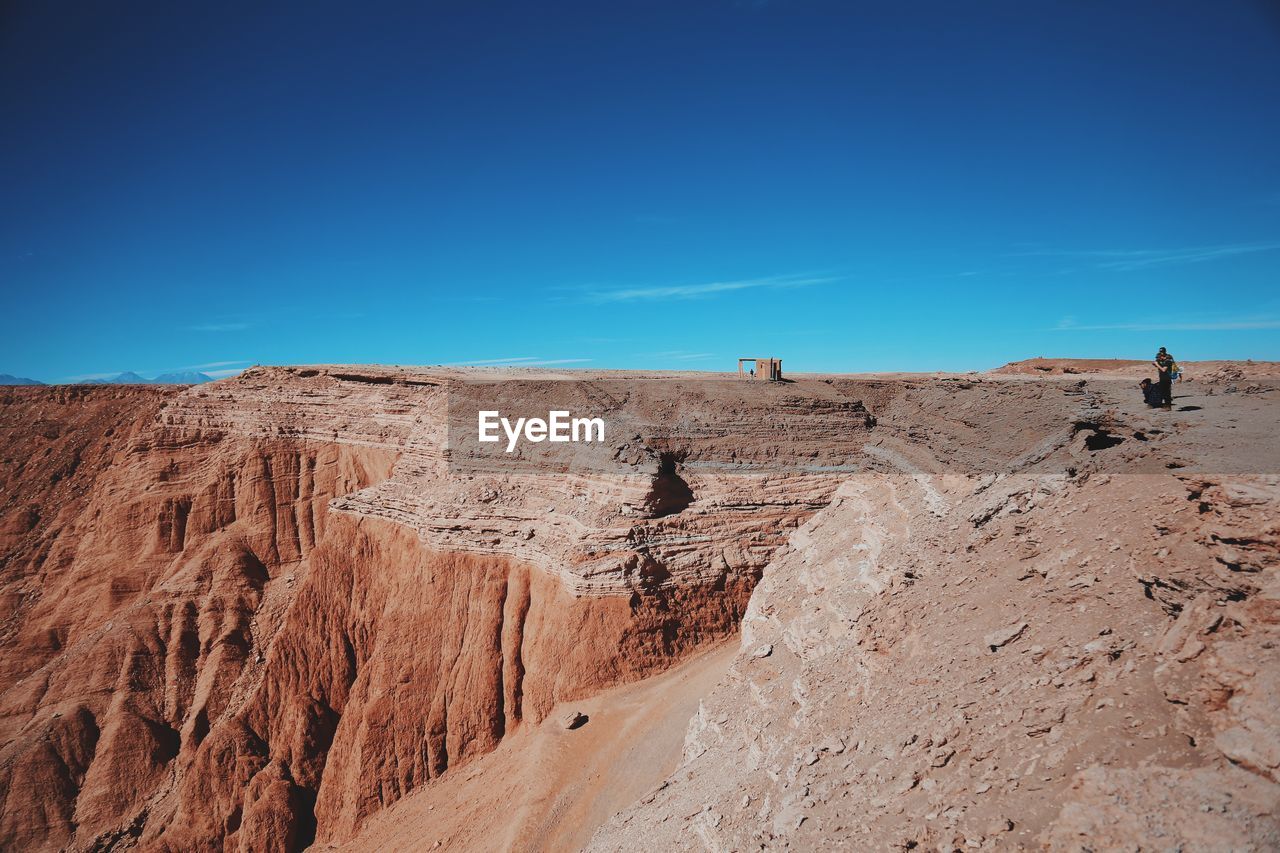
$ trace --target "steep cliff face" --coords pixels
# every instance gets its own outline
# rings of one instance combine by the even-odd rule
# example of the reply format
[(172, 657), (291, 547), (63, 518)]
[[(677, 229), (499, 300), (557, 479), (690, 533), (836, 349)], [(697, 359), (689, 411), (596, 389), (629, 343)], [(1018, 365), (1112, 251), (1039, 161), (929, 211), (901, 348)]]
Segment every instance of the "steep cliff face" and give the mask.
[[(636, 433), (628, 456), (605, 472), (589, 466), (570, 475), (541, 463), (482, 476), (451, 466), (446, 451), (448, 371), (258, 370), (237, 380), (175, 393), (80, 390), (47, 415), (55, 390), (5, 398), (6, 448), (39, 450), (36, 461), (6, 465), (6, 530), (11, 549), (2, 569), (7, 613), (0, 751), (0, 842), (29, 848), (140, 843), (153, 848), (292, 848), (352, 834), (367, 815), (468, 758), (488, 751), (524, 720), (538, 721), (555, 702), (645, 675), (736, 629), (751, 589), (776, 545), (825, 501), (837, 482), (829, 471), (793, 471), (771, 480), (758, 472), (718, 470), (727, 451), (712, 438), (699, 447)], [(62, 493), (35, 487), (55, 475), (66, 452), (42, 452), (54, 431), (94, 459)], [(117, 422), (112, 456), (97, 445), (102, 419), (79, 423), (92, 403)], [(851, 429), (865, 429), (870, 419), (855, 401), (837, 399)], [(631, 408), (642, 431), (656, 416), (642, 406)], [(745, 420), (760, 429), (768, 409), (759, 405)], [(58, 525), (45, 522), (61, 504)]]
[(499, 556), (438, 553), (424, 548), (410, 531), (383, 521), (334, 519), (335, 532), (312, 554), (310, 567), (267, 658), (259, 687), (238, 713), (213, 730), (195, 751), (176, 796), (150, 820), (143, 838), (186, 850), (222, 837), (245, 848), (344, 838), (356, 830), (363, 818), (462, 761), (488, 751), (523, 720), (539, 720), (555, 702), (654, 671), (707, 640), (733, 631), (750, 588), (660, 591), (635, 601), (618, 596), (596, 599), (575, 598), (552, 577)]
[[(232, 437), (223, 433), (169, 428), (158, 423), (170, 394), (111, 388), (10, 396), (5, 405), (6, 450), (15, 454), (5, 466), (5, 491), (38, 516), (57, 519), (12, 534), (1, 577), (10, 606), (0, 664), (4, 672), (0, 758), (0, 841), (15, 846), (86, 844), (136, 833), (152, 799), (168, 790), (184, 758), (261, 676), (262, 650), (270, 645), (291, 597), (290, 588), (327, 528), (329, 499), (387, 476), (393, 456), (381, 450)], [(56, 437), (31, 425), (52, 418), (64, 427)], [(65, 487), (41, 492), (37, 486), (61, 473)], [(81, 461), (72, 471), (62, 460), (69, 452)]]

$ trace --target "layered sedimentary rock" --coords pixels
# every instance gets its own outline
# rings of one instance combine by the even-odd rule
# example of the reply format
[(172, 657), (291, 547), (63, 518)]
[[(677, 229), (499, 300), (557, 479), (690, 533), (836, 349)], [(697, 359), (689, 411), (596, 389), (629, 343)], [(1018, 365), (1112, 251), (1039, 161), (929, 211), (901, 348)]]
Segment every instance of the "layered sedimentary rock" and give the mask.
[[(352, 833), (366, 815), (471, 756), (487, 751), (524, 719), (538, 720), (557, 700), (644, 675), (735, 629), (750, 590), (774, 547), (823, 504), (837, 483), (829, 469), (788, 465), (774, 480), (733, 456), (777, 457), (767, 425), (778, 396), (735, 402), (746, 436), (713, 430), (689, 442), (652, 428), (662, 413), (633, 405), (628, 449), (602, 448), (610, 467), (567, 472), (553, 459), (482, 475), (451, 465), (447, 438), (450, 373), (331, 368), (258, 370), (231, 381), (174, 393), (112, 389), (77, 390), (52, 417), (44, 412), (63, 390), (6, 396), (6, 541), (13, 547), (2, 566), (8, 612), (0, 771), (0, 840), (9, 845), (292, 848)], [(44, 522), (65, 497), (36, 486), (67, 475), (60, 455), (42, 449), (54, 433), (77, 436), (95, 462), (81, 467), (56, 525)], [(864, 433), (872, 421), (858, 401), (831, 392), (815, 409), (841, 412), (840, 428)], [(91, 405), (117, 420), (109, 458), (96, 448), (102, 423), (76, 424)], [(813, 417), (791, 394), (792, 418)], [(716, 400), (691, 408), (714, 419)]]
[[(441, 369), (410, 374), (386, 368), (288, 369), (249, 375), (233, 386), (224, 384), (176, 399), (165, 416), (170, 423), (252, 435), (350, 443), (396, 451), (399, 457), (392, 477), (335, 501), (334, 508), (349, 515), (383, 518), (414, 529), (431, 548), (506, 555), (558, 576), (566, 587), (584, 594), (628, 594), (641, 587), (715, 582), (724, 575), (756, 575), (791, 528), (822, 506), (859, 454), (873, 421), (858, 395), (862, 388), (814, 383), (801, 392), (785, 385), (700, 379), (653, 380), (609, 377), (590, 381), (527, 378), (519, 373), (500, 382), (477, 382), (469, 373)], [(498, 446), (486, 457), (476, 454), (474, 419), (457, 414), (486, 406), (507, 409), (554, 405), (606, 419), (610, 430), (603, 443), (529, 447), (508, 455)]]
[(741, 650), (727, 677), (707, 697), (687, 733), (684, 764), (672, 777), (598, 832), (590, 849), (1011, 849), (1275, 849), (1280, 843), (1280, 723), (1275, 712), (1280, 684), (1280, 476), (1274, 436), (1274, 390), (1248, 391), (1238, 375), (1178, 388), (1180, 414), (1149, 411), (1131, 397), (1132, 386), (1088, 381), (1078, 434), (1063, 450), (1075, 460), (1057, 474), (1013, 469), (994, 476), (959, 476), (947, 444), (916, 445), (903, 456), (902, 471), (853, 475), (768, 566), (744, 620)]
[[(1129, 801), (1160, 831), (1188, 831), (1154, 817), (1160, 798), (1182, 804), (1197, 787), (1216, 790), (1246, 841), (1266, 837), (1255, 818), (1274, 790), (1274, 668), (1259, 664), (1272, 643), (1275, 482), (1260, 475), (1275, 452), (1268, 391), (1224, 374), (1205, 384), (1235, 421), (1229, 441), (1214, 418), (1151, 423), (1108, 387), (1070, 377), (807, 378), (776, 384), (707, 377), (322, 367), (255, 369), (234, 380), (186, 389), (13, 389), (0, 398), (4, 466), (0, 473), (0, 846), (25, 848), (284, 849), (353, 838), (369, 815), (486, 751), (560, 702), (653, 673), (736, 631), (751, 601), (737, 681), (711, 696), (697, 721), (684, 774), (597, 839), (605, 847), (781, 844), (893, 839), (929, 826), (924, 840), (999, 838), (972, 799), (997, 790), (1008, 797), (1023, 841), (1135, 832), (1095, 803)], [(509, 455), (467, 442), (467, 421), (482, 402), (526, 414), (561, 406), (611, 423), (605, 442), (581, 446), (523, 445)], [(1123, 775), (1143, 766), (1170, 768), (1158, 786)], [(1087, 708), (1113, 721), (1090, 741)]]
[[(386, 476), (394, 457), (387, 452), (337, 444), (301, 444), (273, 439), (241, 440), (213, 430), (176, 428), (163, 423), (171, 392), (112, 388), (6, 395), (4, 414), (6, 515), (36, 497), (35, 515), (51, 520), (12, 538), (3, 564), (3, 583), (10, 606), (0, 664), (4, 674), (0, 758), (0, 841), (18, 847), (101, 844), (138, 834), (156, 798), (166, 793), (207, 732), (227, 717), (262, 684), (265, 656), (292, 598), (292, 588), (327, 529), (329, 498)], [(93, 426), (107, 435), (67, 449), (77, 438), (71, 429), (51, 439), (30, 426), (57, 403), (68, 426), (87, 411), (101, 411)], [(38, 485), (55, 477), (62, 488), (41, 495)], [(58, 461), (70, 451), (78, 465)]]

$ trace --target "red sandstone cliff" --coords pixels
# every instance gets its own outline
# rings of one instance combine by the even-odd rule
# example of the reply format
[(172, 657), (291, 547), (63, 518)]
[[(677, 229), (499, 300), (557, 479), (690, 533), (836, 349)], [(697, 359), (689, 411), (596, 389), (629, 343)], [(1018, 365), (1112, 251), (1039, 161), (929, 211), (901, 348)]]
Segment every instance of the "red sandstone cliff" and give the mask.
[[(760, 568), (787, 530), (812, 513), (835, 484), (829, 476), (793, 475), (791, 488), (733, 483), (711, 470), (699, 481), (705, 503), (682, 519), (652, 496), (663, 463), (640, 454), (622, 486), (587, 472), (568, 493), (555, 476), (531, 473), (493, 479), (483, 500), (473, 500), (474, 477), (452, 476), (439, 457), (446, 376), (407, 379), (375, 371), (267, 371), (178, 394), (135, 389), (21, 389), (4, 396), (6, 552), (0, 577), (9, 607), (0, 665), (4, 724), (0, 734), (0, 842), (11, 847), (84, 847), (136, 842), (157, 849), (219, 848), (288, 849), (353, 833), (364, 817), (467, 758), (489, 751), (523, 719), (539, 720), (555, 702), (663, 668), (686, 652), (734, 631)], [(599, 506), (609, 499), (640, 508), (600, 517)]]
[[(1, 578), (9, 607), (0, 662), (3, 679), (3, 745), (0, 749), (0, 840), (8, 847), (104, 844), (140, 831), (157, 800), (170, 792), (208, 733), (262, 687), (264, 655), (283, 621), (296, 581), (327, 529), (329, 499), (387, 476), (393, 457), (385, 451), (264, 439), (238, 440), (217, 432), (169, 429), (157, 422), (173, 392), (111, 388), (8, 391), (4, 403), (6, 553)], [(61, 425), (57, 435), (39, 425), (47, 420)]]

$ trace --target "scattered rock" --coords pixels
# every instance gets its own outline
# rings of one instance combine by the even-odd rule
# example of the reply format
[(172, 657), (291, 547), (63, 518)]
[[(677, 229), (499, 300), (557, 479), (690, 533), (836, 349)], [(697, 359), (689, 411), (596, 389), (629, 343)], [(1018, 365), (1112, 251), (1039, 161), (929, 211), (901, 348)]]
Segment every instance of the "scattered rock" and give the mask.
[(1021, 636), (1028, 626), (1027, 622), (1020, 622), (989, 633), (984, 638), (984, 643), (992, 653)]
[(567, 730), (571, 730), (579, 728), (587, 723), (589, 719), (587, 715), (577, 710), (572, 710), (561, 716), (561, 721), (562, 727)]

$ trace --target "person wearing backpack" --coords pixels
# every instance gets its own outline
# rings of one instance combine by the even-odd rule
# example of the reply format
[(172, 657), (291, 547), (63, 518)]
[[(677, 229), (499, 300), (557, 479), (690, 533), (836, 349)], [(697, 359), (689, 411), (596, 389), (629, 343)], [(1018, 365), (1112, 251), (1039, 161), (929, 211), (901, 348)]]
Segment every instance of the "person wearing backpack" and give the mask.
[(1158, 352), (1153, 363), (1157, 371), (1157, 388), (1161, 407), (1166, 411), (1172, 409), (1172, 382), (1176, 364), (1173, 358), (1167, 351), (1165, 347), (1161, 347)]

